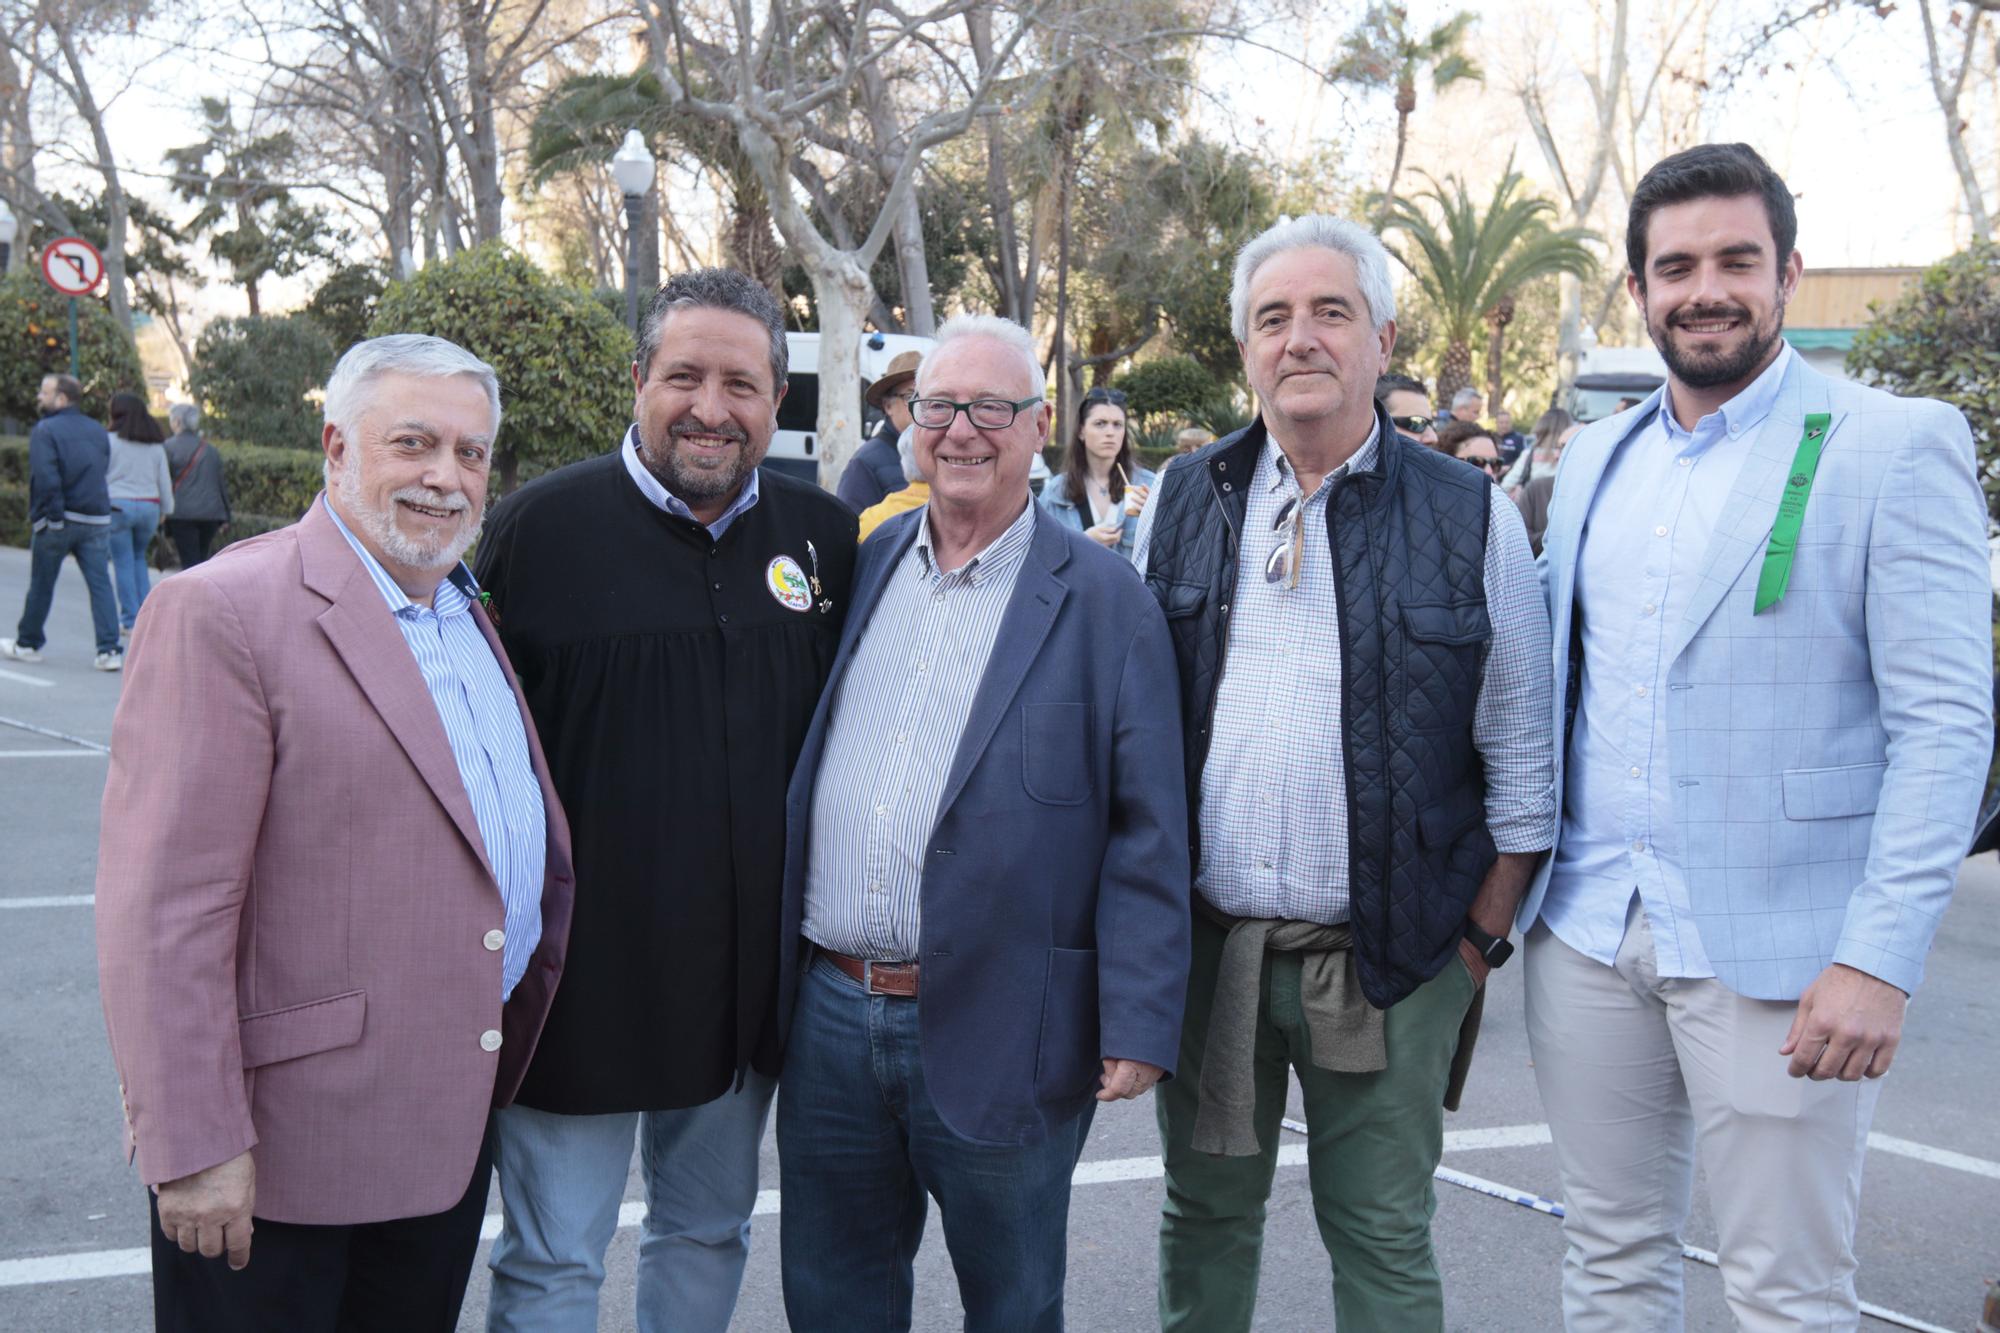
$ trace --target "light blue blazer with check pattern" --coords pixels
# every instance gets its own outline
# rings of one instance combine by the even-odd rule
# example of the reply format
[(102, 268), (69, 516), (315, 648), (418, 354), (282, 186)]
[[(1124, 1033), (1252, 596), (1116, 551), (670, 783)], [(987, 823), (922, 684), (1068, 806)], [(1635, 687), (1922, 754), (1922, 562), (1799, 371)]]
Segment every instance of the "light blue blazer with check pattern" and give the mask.
[[(1817, 373), (1796, 356), (1718, 520), (1701, 568), (1700, 586), (1668, 643), (1667, 731), (1677, 826), (1695, 923), (1717, 978), (1739, 995), (1792, 1000), (1831, 962), (1840, 962), (1914, 992), (1969, 842), (1991, 752), (1991, 602), (1986, 513), (1968, 426), (1958, 411), (1935, 400), (1905, 398)], [(1640, 437), (1664, 398), (1659, 390), (1638, 407), (1585, 429), (1568, 448), (1555, 489), (1540, 567), (1552, 621), (1556, 681), (1570, 680), (1576, 563), (1594, 493), (1614, 452)], [(1753, 615), (1756, 583), (1806, 414), (1831, 414), (1785, 598), (1762, 615)], [(1544, 863), (1517, 916), (1524, 933), (1536, 921), (1553, 857)], [(1565, 739), (1567, 689), (1556, 690), (1554, 734)], [(1557, 745), (1557, 792), (1563, 781), (1567, 744)]]

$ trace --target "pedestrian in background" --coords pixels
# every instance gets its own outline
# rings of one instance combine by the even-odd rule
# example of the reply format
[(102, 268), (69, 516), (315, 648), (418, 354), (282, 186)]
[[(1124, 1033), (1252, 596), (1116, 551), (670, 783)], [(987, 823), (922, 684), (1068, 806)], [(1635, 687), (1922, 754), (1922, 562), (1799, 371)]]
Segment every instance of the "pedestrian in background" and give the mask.
[(219, 450), (198, 435), (199, 412), (192, 404), (178, 403), (169, 407), (169, 423), (174, 432), (164, 444), (173, 481), (173, 512), (166, 522), (168, 537), (174, 543), (181, 568), (190, 568), (207, 560), (213, 539), (230, 518), (224, 462)]
[(112, 511), (109, 536), (111, 564), (115, 575), (121, 634), (129, 637), (150, 585), (146, 555), (162, 517), (174, 513), (173, 477), (164, 445), (165, 435), (141, 398), (127, 391), (112, 395), (108, 411), (109, 451), (107, 482)]
[(89, 594), (96, 644), (95, 667), (108, 672), (122, 669), (117, 610), (108, 564), (108, 535), (112, 509), (105, 475), (109, 465), (109, 442), (103, 426), (81, 413), (82, 384), (70, 375), (45, 375), (36, 398), (43, 416), (31, 432), (29, 444), (31, 549), (30, 582), (16, 638), (0, 638), (0, 656), (23, 662), (40, 662), (46, 621), (63, 559), (72, 556), (80, 567)]
[(1436, 447), (1440, 422), (1433, 414), (1429, 392), (1422, 382), (1412, 377), (1396, 374), (1385, 374), (1378, 377), (1373, 390), (1373, 397), (1384, 409), (1395, 432), (1411, 442)]
[(882, 376), (867, 388), (863, 401), (884, 413), (882, 425), (866, 440), (844, 470), (835, 493), (858, 514), (874, 506), (906, 484), (898, 452), (898, 441), (911, 425), (908, 402), (922, 357), (917, 351), (906, 351), (892, 359)]
[(1540, 471), (1553, 472), (1568, 432), (1575, 423), (1570, 414), (1561, 408), (1550, 408), (1538, 418), (1533, 428), (1529, 444), (1520, 453), (1503, 478), (1502, 486), (1512, 496)]
[(1078, 427), (1065, 452), (1061, 473), (1043, 492), (1039, 502), (1060, 522), (1084, 532), (1091, 539), (1129, 558), (1135, 545), (1138, 516), (1154, 482), (1154, 474), (1139, 465), (1130, 437), (1125, 393), (1102, 387), (1090, 390), (1082, 400)]
[(881, 501), (862, 512), (859, 522), (859, 540), (864, 541), (888, 518), (926, 504), (929, 500), (930, 484), (922, 475), (914, 447), (914, 427), (903, 432), (898, 442), (900, 462), (907, 483), (903, 489), (892, 492)]
[(1477, 422), (1451, 421), (1439, 430), (1437, 449), (1449, 456), (1479, 468), (1495, 481), (1505, 469), (1493, 433)]

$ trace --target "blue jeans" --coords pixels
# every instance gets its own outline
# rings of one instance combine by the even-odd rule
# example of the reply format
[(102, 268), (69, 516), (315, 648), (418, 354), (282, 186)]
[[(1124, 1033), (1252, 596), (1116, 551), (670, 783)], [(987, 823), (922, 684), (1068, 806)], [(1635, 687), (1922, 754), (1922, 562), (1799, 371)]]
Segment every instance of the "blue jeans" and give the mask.
[(30, 583), (16, 639), (23, 648), (39, 649), (46, 644), (44, 629), (63, 559), (75, 557), (88, 590), (98, 652), (116, 652), (119, 648), (118, 620), (107, 563), (107, 526), (70, 520), (60, 529), (45, 529), (32, 534)]
[(727, 1333), (741, 1284), (757, 1194), (759, 1150), (774, 1088), (774, 1081), (751, 1071), (742, 1090), (689, 1109), (597, 1115), (562, 1115), (516, 1106), (495, 1112), (496, 1160), (505, 1222), (488, 1258), (492, 1275), (487, 1328), (494, 1333), (595, 1333), (606, 1250), (615, 1231), (637, 1130), (647, 1202), (640, 1246), (636, 1298), (639, 1333)]
[(919, 1000), (873, 995), (822, 959), (814, 962), (801, 986), (781, 1082), (777, 1125), (781, 1168), (781, 1256), (785, 1305), (794, 1333), (870, 1333), (911, 1328), (914, 1262), (923, 1234), (929, 1196), (937, 1199), (970, 1333), (1021, 1333), (1062, 1329), (1070, 1180), (1089, 1129), (1093, 1106), (1042, 1142), (1024, 1146), (990, 1146), (959, 1137), (941, 1120), (927, 1090), (919, 1050)]
[(145, 556), (160, 519), (161, 507), (157, 501), (131, 499), (113, 500), (110, 530), (110, 558), (116, 577), (120, 625), (128, 631), (132, 628), (150, 585)]

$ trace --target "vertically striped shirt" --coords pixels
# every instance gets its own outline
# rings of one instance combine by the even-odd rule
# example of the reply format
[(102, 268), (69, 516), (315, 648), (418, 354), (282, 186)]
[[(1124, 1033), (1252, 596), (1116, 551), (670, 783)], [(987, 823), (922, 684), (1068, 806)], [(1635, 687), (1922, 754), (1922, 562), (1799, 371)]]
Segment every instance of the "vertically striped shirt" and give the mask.
[(524, 973), (541, 934), (540, 898), (546, 872), (546, 812), (531, 758), (523, 717), (499, 661), (473, 618), (468, 597), (450, 579), (439, 581), (429, 608), (412, 601), (343, 522), (323, 495), (323, 506), (384, 597), (414, 657), (442, 723), (504, 903), (502, 999), (507, 998)]
[[(1343, 659), (1326, 505), (1338, 477), (1375, 467), (1380, 441), (1373, 435), (1302, 504), (1302, 571), (1295, 589), (1265, 581), (1264, 572), (1280, 508), (1301, 490), (1277, 441), (1266, 440), (1249, 488), (1224, 668), (1218, 685), (1198, 812), (1201, 856), (1194, 887), (1208, 902), (1233, 915), (1339, 924), (1349, 917), (1348, 802), (1341, 707)], [(1475, 706), (1472, 739), (1484, 763), (1486, 822), (1499, 852), (1535, 852), (1551, 847), (1556, 829), (1551, 716), (1550, 630), (1524, 527), (1515, 505), (1491, 486), (1483, 588), (1493, 630)]]
[(935, 825), (944, 787), (1034, 532), (1040, 507), (1032, 501), (1003, 534), (959, 569), (945, 572), (936, 565), (926, 509), (918, 536), (885, 583), (879, 602), (830, 705), (829, 736), (814, 788), (803, 934), (829, 950), (875, 961), (903, 961), (918, 958), (921, 932), (920, 886), (926, 847)]

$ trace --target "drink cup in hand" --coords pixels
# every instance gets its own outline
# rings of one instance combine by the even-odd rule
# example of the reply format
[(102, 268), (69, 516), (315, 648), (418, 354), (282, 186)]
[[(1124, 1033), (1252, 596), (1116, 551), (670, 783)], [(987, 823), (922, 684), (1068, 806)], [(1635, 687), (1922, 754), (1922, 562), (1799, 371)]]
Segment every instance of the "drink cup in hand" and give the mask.
[(1149, 494), (1149, 488), (1144, 486), (1130, 486), (1125, 490), (1123, 514), (1137, 517), (1142, 511)]

